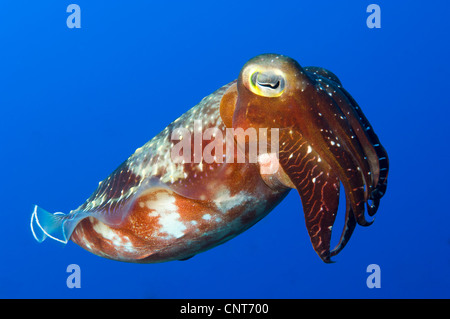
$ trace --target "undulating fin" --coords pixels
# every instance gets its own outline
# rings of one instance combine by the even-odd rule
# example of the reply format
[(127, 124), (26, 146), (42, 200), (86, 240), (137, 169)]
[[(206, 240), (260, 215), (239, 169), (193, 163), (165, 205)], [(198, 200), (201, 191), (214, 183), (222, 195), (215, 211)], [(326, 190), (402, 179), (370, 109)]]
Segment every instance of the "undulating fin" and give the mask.
[(31, 228), (34, 238), (39, 242), (43, 242), (48, 237), (65, 244), (69, 240), (72, 233), (78, 223), (84, 218), (88, 217), (88, 213), (80, 212), (70, 214), (56, 213), (53, 214), (41, 208), (36, 205), (32, 214), (31, 221)]

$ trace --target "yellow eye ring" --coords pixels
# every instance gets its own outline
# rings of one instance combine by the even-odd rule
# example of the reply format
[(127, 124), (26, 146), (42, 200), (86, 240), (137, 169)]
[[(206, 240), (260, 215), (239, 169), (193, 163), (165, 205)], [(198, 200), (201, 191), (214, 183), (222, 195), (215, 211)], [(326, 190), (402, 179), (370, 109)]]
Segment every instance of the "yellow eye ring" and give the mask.
[(261, 96), (268, 97), (279, 97), (283, 92), (285, 88), (285, 79), (282, 75), (277, 73), (270, 70), (266, 71), (255, 70), (248, 78), (249, 84), (249, 89), (254, 93)]

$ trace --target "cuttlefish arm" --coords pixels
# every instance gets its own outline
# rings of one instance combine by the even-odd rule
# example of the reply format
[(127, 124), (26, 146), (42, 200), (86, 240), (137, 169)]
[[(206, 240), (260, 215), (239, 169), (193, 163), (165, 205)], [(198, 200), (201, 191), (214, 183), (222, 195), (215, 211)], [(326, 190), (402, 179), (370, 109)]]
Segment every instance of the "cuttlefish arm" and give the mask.
[[(224, 122), (228, 127), (239, 128), (279, 128), (279, 161), (281, 173), (277, 174), (283, 184), (296, 189), (301, 197), (306, 224), (314, 249), (325, 262), (330, 262), (330, 257), (341, 251), (350, 238), (357, 223), (364, 226), (370, 225), (373, 221), (367, 220), (364, 213), (366, 205), (370, 217), (376, 212), (381, 196), (385, 193), (388, 164), (387, 155), (362, 111), (334, 74), (322, 68), (312, 67), (303, 69), (297, 62), (287, 57), (279, 55), (268, 54), (256, 57), (248, 62), (242, 69), (236, 84), (228, 89), (221, 102), (221, 115)], [(344, 186), (346, 201), (346, 222), (339, 242), (334, 249), (330, 250), (331, 231), (336, 217), (338, 207), (340, 183)]]

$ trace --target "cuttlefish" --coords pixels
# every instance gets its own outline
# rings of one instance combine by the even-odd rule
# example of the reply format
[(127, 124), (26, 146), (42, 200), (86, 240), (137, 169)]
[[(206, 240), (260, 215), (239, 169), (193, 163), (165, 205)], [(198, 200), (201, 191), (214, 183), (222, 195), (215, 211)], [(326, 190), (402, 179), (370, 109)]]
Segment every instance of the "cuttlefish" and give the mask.
[[(388, 170), (388, 157), (377, 136), (356, 102), (344, 88), (335, 74), (320, 67), (301, 67), (294, 59), (278, 54), (263, 54), (250, 59), (242, 68), (237, 79), (214, 92), (173, 122), (133, 154), (103, 181), (84, 204), (67, 214), (47, 212), (36, 205), (31, 218), (31, 228), (34, 236), (40, 243), (47, 237), (66, 243), (70, 240), (96, 255), (119, 261), (149, 263), (184, 260), (227, 241), (246, 230), (264, 217), (285, 198), (291, 189), (297, 190), (301, 199), (306, 225), (314, 250), (324, 262), (331, 262), (331, 258), (344, 248), (357, 224), (364, 226), (370, 225), (386, 190)], [(330, 244), (332, 229), (338, 210), (341, 187), (346, 194), (345, 225), (337, 245), (332, 249)], [(257, 155), (253, 154), (255, 149), (250, 145), (257, 145)]]

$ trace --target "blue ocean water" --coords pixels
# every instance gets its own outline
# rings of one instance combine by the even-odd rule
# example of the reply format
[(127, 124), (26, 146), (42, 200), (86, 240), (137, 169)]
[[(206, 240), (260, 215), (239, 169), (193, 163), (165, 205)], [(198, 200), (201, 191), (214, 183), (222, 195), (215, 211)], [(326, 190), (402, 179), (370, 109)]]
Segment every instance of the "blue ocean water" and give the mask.
[[(0, 298), (450, 298), (450, 217), (448, 205), (450, 104), (448, 96), (449, 42), (448, 1), (331, 1), (166, 1), (76, 1), (81, 9), (81, 28), (68, 29), (66, 8), (71, 2), (39, 1), (3, 1), (0, 10), (0, 135), (1, 165)], [(389, 154), (390, 168), (388, 191), (382, 201), (374, 224), (368, 228), (358, 227), (348, 245), (333, 264), (324, 264), (313, 250), (306, 230), (299, 196), (294, 191), (268, 216), (246, 232), (226, 243), (186, 261), (142, 265), (117, 262), (98, 257), (70, 242), (65, 246), (50, 240), (38, 245), (30, 231), (30, 215), (35, 203), (50, 211), (68, 212), (83, 203), (102, 180), (138, 148), (162, 130), (168, 124), (213, 91), (236, 78), (242, 65), (253, 56), (268, 52), (282, 53), (296, 59), (302, 66), (317, 65), (332, 70), (361, 106)], [(381, 7), (381, 28), (368, 29), (366, 8), (373, 2)], [(81, 272), (81, 288), (68, 288), (66, 284), (69, 264), (79, 264)], [(367, 267), (372, 264), (379, 265), (381, 288), (367, 288)]]

